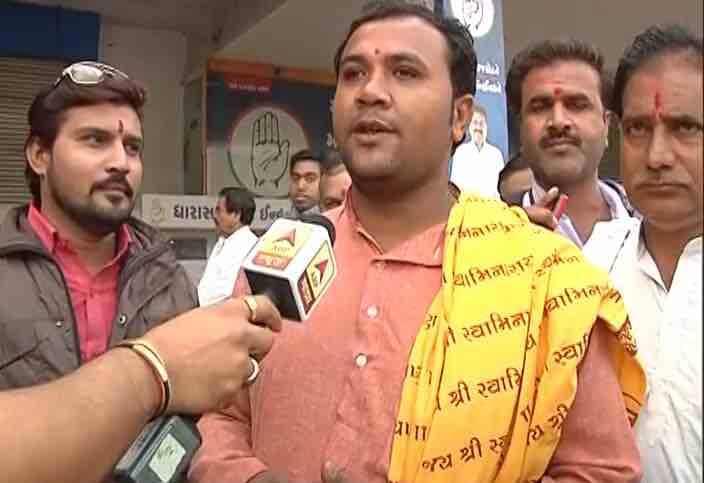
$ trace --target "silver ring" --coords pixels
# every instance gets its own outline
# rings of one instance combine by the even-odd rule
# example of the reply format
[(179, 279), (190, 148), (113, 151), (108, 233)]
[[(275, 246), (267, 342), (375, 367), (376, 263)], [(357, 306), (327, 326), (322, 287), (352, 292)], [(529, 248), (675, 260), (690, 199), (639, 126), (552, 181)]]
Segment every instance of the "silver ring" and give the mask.
[(252, 370), (250, 374), (247, 378), (245, 382), (246, 385), (252, 384), (256, 379), (258, 376), (260, 372), (260, 366), (257, 360), (250, 356), (249, 358), (251, 366), (252, 366)]
[(248, 296), (243, 297), (243, 302), (247, 307), (249, 311), (249, 322), (253, 323), (256, 322), (257, 312), (258, 305), (254, 296), (250, 295), (246, 295)]

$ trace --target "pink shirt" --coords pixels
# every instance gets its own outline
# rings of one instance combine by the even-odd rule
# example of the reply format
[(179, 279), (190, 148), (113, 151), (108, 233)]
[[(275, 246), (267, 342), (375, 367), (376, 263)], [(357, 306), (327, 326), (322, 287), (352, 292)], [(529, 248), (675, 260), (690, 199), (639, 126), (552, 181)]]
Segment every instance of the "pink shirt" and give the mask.
[(71, 247), (70, 241), (62, 238), (52, 224), (32, 203), (28, 213), (28, 221), (40, 240), (54, 259), (63, 273), (69, 292), (76, 323), (82, 361), (86, 362), (100, 355), (106, 351), (111, 333), (112, 322), (117, 311), (119, 275), (123, 266), (129, 243), (131, 239), (125, 224), (121, 225), (117, 235), (117, 248), (115, 257), (94, 275), (89, 272), (77, 254)]
[[(437, 225), (385, 254), (359, 224), (350, 203), (327, 214), (336, 225), (337, 239), (334, 250), (340, 272), (311, 318), (303, 323), (287, 322), (262, 366), (262, 372), (251, 388), (243, 390), (235, 403), (223, 412), (204, 415), (199, 424), (204, 442), (191, 467), (191, 483), (244, 483), (267, 468), (285, 474), (295, 483), (319, 482), (322, 463), (328, 459), (346, 470), (350, 482), (385, 483), (400, 394), (410, 351), (423, 317), (440, 287), (444, 225)], [(577, 399), (565, 423), (562, 438), (550, 468), (556, 481), (609, 482), (637, 481), (640, 462), (615, 375), (606, 356), (607, 347), (594, 337), (580, 370), (579, 381), (586, 389), (577, 391)]]

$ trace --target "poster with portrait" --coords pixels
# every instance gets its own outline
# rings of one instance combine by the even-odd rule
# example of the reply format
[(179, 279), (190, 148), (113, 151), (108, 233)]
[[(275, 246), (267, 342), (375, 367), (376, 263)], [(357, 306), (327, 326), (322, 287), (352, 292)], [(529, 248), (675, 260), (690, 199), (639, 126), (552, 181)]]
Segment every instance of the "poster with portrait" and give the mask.
[(329, 73), (244, 63), (223, 59), (211, 59), (208, 65), (206, 93), (206, 166), (207, 194), (216, 195), (224, 186), (240, 186), (249, 189), (257, 198), (257, 209), (254, 222), (257, 226), (268, 225), (288, 210), (289, 164), (291, 156), (301, 149), (319, 150), (333, 144), (331, 112), (331, 102), (334, 95), (334, 76)]
[(505, 82), (505, 69), (502, 0), (441, 0), (444, 13), (455, 17), (468, 27), (474, 39), (474, 43), (478, 58), (476, 100), (486, 113), (486, 121), (482, 127), (481, 119), (477, 119), (469, 127), (465, 142), (476, 142), (479, 138), (489, 146), (495, 147), (502, 155), (504, 162), (508, 157), (508, 139)]

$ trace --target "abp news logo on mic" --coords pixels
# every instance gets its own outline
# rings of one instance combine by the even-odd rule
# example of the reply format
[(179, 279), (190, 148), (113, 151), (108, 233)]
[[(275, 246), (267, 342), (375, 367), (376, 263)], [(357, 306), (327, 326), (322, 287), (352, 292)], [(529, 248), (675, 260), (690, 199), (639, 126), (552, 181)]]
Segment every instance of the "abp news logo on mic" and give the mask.
[(330, 285), (336, 274), (336, 266), (332, 250), (332, 244), (327, 229), (320, 225), (285, 219), (278, 219), (264, 235), (247, 257), (244, 263), (245, 273), (253, 292), (267, 294), (272, 298), (284, 317), (294, 320), (305, 320)]

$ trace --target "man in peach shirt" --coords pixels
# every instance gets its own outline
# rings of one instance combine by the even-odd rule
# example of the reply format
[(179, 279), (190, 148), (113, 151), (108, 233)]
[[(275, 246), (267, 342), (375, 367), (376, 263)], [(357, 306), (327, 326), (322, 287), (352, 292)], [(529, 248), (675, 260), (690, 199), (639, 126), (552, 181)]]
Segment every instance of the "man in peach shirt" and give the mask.
[[(463, 136), (471, 115), (475, 89), (476, 57), (468, 30), (454, 21), (438, 17), (422, 7), (386, 2), (354, 22), (334, 61), (338, 77), (334, 113), (334, 132), (353, 183), (344, 205), (328, 214), (338, 231), (335, 252), (339, 269), (337, 278), (311, 318), (303, 324), (287, 323), (263, 366), (260, 378), (223, 411), (203, 416), (200, 423), (203, 445), (192, 465), (189, 477), (192, 483), (386, 482), (397, 413), (409, 353), (428, 307), (441, 287), (444, 229), (453, 200), (448, 191), (448, 158)], [(564, 424), (561, 437), (542, 481), (635, 482), (640, 476), (639, 458), (616, 377), (600, 325), (595, 327), (588, 350), (578, 370), (576, 398)]]

